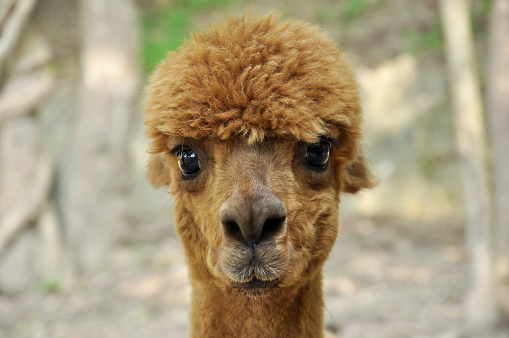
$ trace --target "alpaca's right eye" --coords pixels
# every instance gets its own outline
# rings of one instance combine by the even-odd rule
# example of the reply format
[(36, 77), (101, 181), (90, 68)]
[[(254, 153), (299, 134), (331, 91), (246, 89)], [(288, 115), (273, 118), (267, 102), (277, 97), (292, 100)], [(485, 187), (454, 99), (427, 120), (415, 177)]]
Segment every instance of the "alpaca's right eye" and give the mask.
[(200, 165), (199, 160), (196, 154), (193, 150), (189, 149), (184, 149), (177, 152), (176, 155), (178, 159), (178, 163), (180, 169), (184, 175), (192, 175), (197, 173), (200, 169)]
[(306, 161), (311, 168), (316, 170), (320, 170), (326, 168), (328, 164), (329, 160), (329, 156), (331, 144), (326, 141), (322, 141), (317, 143), (311, 144), (308, 145), (306, 151)]

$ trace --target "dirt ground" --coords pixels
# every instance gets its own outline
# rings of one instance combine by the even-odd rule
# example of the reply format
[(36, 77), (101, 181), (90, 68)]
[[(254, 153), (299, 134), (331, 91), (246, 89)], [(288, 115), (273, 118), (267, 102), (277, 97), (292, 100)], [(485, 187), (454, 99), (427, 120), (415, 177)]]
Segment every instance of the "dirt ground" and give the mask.
[[(326, 304), (325, 319), (327, 327), (339, 337), (394, 337), (472, 338), (476, 337), (509, 338), (509, 326), (500, 326), (495, 332), (472, 332), (465, 321), (462, 302), (466, 289), (468, 257), (464, 244), (462, 225), (452, 221), (429, 224), (406, 224), (388, 220), (371, 220), (343, 221), (338, 241), (325, 267), (324, 291)], [(0, 337), (17, 337), (184, 337), (188, 336), (189, 287), (183, 253), (178, 239), (169, 230), (165, 239), (156, 244), (129, 244), (110, 257), (112, 262), (107, 270), (79, 283), (79, 287), (72, 293), (41, 290), (10, 298), (0, 297)]]

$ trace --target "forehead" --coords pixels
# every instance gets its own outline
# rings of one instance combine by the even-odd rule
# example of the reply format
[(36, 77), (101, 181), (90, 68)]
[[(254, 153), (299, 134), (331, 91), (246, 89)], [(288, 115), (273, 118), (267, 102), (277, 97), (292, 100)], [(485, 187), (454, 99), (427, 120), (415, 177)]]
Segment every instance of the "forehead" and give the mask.
[(293, 149), (301, 142), (294, 139), (286, 139), (264, 138), (263, 140), (256, 142), (251, 142), (241, 137), (236, 137), (225, 140), (206, 138), (197, 140), (183, 137), (173, 137), (168, 139), (167, 146), (169, 150), (177, 150), (181, 147), (189, 147), (198, 149), (206, 152), (210, 154), (219, 153), (229, 154), (234, 153), (270, 153), (281, 150)]

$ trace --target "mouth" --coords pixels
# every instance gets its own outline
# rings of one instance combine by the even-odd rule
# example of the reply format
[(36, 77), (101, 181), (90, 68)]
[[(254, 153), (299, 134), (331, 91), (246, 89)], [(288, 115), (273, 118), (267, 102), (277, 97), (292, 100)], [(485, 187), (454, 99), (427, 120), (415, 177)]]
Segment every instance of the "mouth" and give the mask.
[(219, 253), (219, 261), (220, 267), (226, 278), (230, 281), (229, 285), (234, 291), (239, 292), (247, 296), (260, 296), (265, 295), (283, 287), (282, 282), (288, 268), (288, 256), (285, 250), (286, 246), (281, 245), (277, 246), (272, 242), (267, 242), (253, 247), (240, 244), (231, 247), (223, 246)]
[(265, 281), (260, 279), (254, 276), (252, 279), (246, 282), (239, 282), (235, 283), (235, 288), (249, 296), (260, 296), (265, 295), (274, 290), (278, 288), (279, 280), (275, 280)]

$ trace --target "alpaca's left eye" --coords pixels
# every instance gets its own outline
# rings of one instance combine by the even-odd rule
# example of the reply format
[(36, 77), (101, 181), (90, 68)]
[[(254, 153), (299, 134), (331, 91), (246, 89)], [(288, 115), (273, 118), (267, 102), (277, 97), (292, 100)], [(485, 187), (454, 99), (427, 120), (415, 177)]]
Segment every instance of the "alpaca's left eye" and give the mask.
[(322, 141), (317, 143), (311, 144), (308, 145), (306, 151), (306, 161), (312, 168), (317, 169), (323, 169), (328, 163), (329, 159), (330, 147), (330, 142)]
[(178, 162), (180, 169), (184, 175), (192, 175), (197, 173), (200, 169), (199, 160), (196, 154), (193, 150), (189, 149), (183, 149), (176, 153), (178, 160)]

